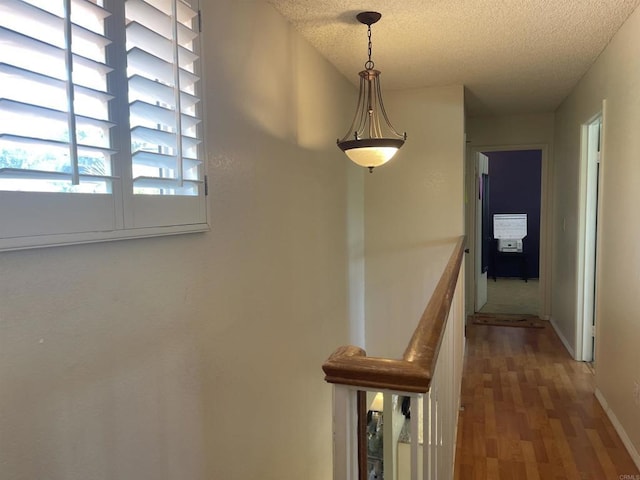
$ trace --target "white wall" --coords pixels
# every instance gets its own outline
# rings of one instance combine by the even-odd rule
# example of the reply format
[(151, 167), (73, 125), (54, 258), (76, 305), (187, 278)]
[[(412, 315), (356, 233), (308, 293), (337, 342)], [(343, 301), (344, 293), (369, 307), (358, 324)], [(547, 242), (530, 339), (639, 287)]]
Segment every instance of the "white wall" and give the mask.
[(640, 305), (638, 298), (640, 279), (640, 251), (637, 246), (640, 235), (640, 224), (637, 219), (640, 202), (640, 137), (637, 132), (640, 121), (640, 71), (637, 66), (640, 55), (640, 10), (636, 10), (622, 27), (589, 71), (557, 111), (555, 135), (555, 209), (553, 318), (568, 340), (575, 344), (576, 328), (576, 286), (580, 166), (580, 127), (601, 110), (603, 98), (607, 103), (605, 121), (601, 186), (602, 214), (598, 221), (600, 236), (597, 273), (598, 293), (596, 344), (596, 385), (623, 430), (622, 436), (635, 451), (635, 461), (640, 465), (640, 406), (633, 402), (633, 381), (640, 382)]
[(531, 114), (496, 116), (472, 117), (467, 118), (467, 139), (472, 146), (510, 146), (540, 144), (552, 144), (553, 140), (554, 116), (552, 112), (547, 114)]
[(384, 92), (385, 107), (394, 125), (399, 131), (407, 131), (408, 139), (396, 157), (388, 164), (365, 175), (365, 213), (366, 343), (368, 355), (395, 358), (401, 357), (451, 253), (458, 236), (463, 234), (464, 99), (462, 86)]
[(362, 171), (349, 165), (334, 143), (350, 119), (355, 89), (307, 44), (265, 2), (204, 1), (209, 200), (211, 233), (5, 253), (0, 254), (0, 477), (14, 480), (159, 479), (325, 479), (331, 476), (331, 387), (324, 383), (321, 364), (336, 346), (349, 342), (349, 311), (355, 316), (354, 332), (362, 331), (363, 289), (362, 254)]

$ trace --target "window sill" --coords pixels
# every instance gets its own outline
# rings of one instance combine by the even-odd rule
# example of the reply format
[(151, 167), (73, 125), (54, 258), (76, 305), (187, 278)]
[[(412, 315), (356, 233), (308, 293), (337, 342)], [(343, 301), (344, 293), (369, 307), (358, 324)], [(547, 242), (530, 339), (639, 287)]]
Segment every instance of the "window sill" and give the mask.
[(209, 225), (205, 223), (203, 224), (181, 225), (175, 226), (142, 228), (95, 232), (87, 232), (66, 234), (44, 235), (8, 238), (0, 239), (0, 252), (73, 245), (104, 242), (142, 238), (146, 238), (193, 233), (198, 233), (210, 231)]

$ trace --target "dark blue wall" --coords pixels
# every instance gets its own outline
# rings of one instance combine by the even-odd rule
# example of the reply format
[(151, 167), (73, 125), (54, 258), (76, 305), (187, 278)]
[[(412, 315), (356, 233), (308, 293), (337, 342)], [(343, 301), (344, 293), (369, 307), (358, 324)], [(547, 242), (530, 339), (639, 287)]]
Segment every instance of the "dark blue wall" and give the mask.
[[(484, 152), (489, 158), (489, 177), (490, 181), (489, 202), (490, 215), (505, 213), (524, 213), (528, 214), (527, 236), (523, 242), (523, 248), (527, 258), (529, 278), (539, 278), (540, 213), (541, 189), (541, 150), (525, 150), (518, 151)], [(520, 265), (512, 259), (506, 259), (496, 258), (495, 262), (489, 262), (489, 276), (508, 277), (520, 277)], [(489, 228), (493, 229), (493, 220)]]

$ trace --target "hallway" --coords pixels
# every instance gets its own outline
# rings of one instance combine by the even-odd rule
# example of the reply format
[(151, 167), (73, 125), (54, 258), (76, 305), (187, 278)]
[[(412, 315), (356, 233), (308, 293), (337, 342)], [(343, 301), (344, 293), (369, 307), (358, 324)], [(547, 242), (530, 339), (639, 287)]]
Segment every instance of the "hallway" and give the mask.
[(594, 374), (588, 365), (571, 359), (549, 324), (543, 329), (468, 325), (467, 350), (462, 385), (461, 411), (459, 420), (455, 480), (546, 480), (550, 479), (579, 480), (617, 480), (621, 478), (634, 478), (640, 474), (594, 395)]

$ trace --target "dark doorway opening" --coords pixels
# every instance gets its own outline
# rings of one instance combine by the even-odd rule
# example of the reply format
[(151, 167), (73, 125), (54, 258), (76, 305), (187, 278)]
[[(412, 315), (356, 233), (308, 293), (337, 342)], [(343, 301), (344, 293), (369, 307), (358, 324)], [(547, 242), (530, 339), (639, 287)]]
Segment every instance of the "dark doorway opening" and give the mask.
[[(540, 257), (541, 182), (542, 164), (542, 151), (538, 149), (530, 150), (496, 151), (483, 152), (488, 158), (489, 183), (491, 187), (488, 191), (488, 223), (483, 211), (483, 223), (488, 231), (484, 242), (488, 249), (488, 268), (487, 303), (480, 311), (496, 313), (539, 313), (539, 298), (538, 285)], [(522, 244), (517, 251), (501, 251), (498, 240), (494, 237), (493, 220), (495, 214), (526, 214), (527, 235), (522, 240)]]

